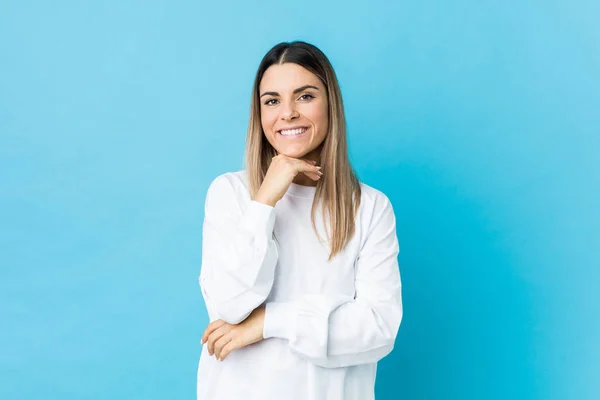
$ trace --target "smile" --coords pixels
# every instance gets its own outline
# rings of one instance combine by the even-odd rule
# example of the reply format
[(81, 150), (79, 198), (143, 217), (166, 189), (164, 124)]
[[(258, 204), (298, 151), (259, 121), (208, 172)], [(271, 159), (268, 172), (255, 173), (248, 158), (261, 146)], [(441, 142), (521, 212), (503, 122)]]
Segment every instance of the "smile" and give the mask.
[(278, 131), (282, 136), (286, 136), (290, 137), (299, 136), (305, 133), (305, 132), (309, 129), (305, 127), (301, 127), (299, 128), (282, 130)]

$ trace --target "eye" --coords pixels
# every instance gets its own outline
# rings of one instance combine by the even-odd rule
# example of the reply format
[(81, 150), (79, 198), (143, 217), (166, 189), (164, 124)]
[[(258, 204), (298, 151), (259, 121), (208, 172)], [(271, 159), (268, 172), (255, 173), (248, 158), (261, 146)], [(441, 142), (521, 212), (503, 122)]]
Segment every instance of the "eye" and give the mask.
[(310, 94), (305, 94), (301, 96), (300, 99), (302, 99), (306, 97), (307, 96), (309, 97), (305, 99), (308, 100), (314, 98), (316, 98)]
[(271, 105), (274, 104), (270, 102), (274, 101), (277, 101), (277, 99), (270, 99), (268, 100), (263, 104), (267, 105)]

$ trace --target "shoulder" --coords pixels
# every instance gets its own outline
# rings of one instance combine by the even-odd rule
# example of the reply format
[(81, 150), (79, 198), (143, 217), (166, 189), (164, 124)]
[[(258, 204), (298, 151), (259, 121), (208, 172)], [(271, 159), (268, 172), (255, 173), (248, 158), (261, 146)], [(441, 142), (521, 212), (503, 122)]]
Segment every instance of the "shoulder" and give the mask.
[(237, 202), (247, 200), (250, 198), (247, 175), (245, 170), (239, 170), (222, 173), (212, 179), (209, 184), (206, 194), (206, 203), (217, 204), (229, 203), (233, 201)]
[(388, 196), (381, 190), (367, 184), (361, 181), (360, 183), (361, 191), (361, 207), (363, 204), (365, 209), (373, 210), (389, 207), (391, 208), (391, 202)]
[(381, 190), (360, 181), (361, 191), (361, 200), (358, 219), (359, 223), (366, 227), (366, 231), (370, 233), (377, 230), (388, 230), (389, 227), (395, 227), (396, 219), (392, 204), (388, 196)]
[(371, 252), (389, 251), (399, 251), (398, 239), (396, 232), (396, 217), (389, 197), (381, 190), (361, 182), (361, 203), (359, 208), (358, 225), (360, 223), (361, 251)]
[(223, 173), (212, 179), (208, 187), (207, 193), (212, 195), (224, 193), (230, 194), (232, 190), (236, 192), (243, 191), (248, 189), (248, 182), (247, 175), (245, 170), (240, 170), (236, 171), (232, 171)]

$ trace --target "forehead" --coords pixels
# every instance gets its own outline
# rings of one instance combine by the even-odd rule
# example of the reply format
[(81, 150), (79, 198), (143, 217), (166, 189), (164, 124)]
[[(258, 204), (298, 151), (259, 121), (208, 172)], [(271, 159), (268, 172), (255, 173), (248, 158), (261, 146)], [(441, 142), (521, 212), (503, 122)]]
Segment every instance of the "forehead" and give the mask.
[(309, 84), (322, 88), (324, 87), (319, 78), (314, 74), (305, 68), (295, 63), (272, 64), (265, 72), (260, 83), (260, 91), (276, 91), (280, 92), (291, 91), (301, 86)]

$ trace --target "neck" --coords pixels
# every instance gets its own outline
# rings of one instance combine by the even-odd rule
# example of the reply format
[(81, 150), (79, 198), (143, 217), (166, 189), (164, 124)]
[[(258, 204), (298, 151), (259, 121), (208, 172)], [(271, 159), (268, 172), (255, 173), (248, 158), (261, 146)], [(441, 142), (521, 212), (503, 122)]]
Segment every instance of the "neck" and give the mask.
[[(299, 185), (308, 186), (317, 186), (318, 182), (313, 180), (303, 173), (298, 173), (292, 182)], [(322, 148), (322, 144), (309, 153), (308, 153), (299, 159), (309, 161), (316, 161), (318, 166), (320, 164), (321, 152)]]
[(317, 186), (317, 181), (315, 181), (310, 178), (303, 173), (298, 173), (292, 182), (299, 185), (306, 186)]

